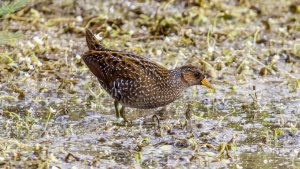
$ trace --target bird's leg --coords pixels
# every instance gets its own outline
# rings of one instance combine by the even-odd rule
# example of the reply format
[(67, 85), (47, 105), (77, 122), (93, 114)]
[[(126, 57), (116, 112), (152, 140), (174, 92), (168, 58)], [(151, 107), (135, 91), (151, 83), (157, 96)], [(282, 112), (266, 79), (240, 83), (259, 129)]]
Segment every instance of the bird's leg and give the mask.
[(152, 125), (156, 126), (156, 128), (160, 128), (160, 120), (165, 120), (166, 118), (166, 106), (163, 107), (159, 110), (155, 112), (151, 119), (145, 119), (144, 124), (149, 123)]
[[(126, 117), (125, 114), (125, 106), (122, 105), (116, 100), (114, 102), (115, 112), (116, 110), (116, 117), (119, 118), (117, 119), (122, 118), (125, 123), (128, 123), (129, 122)], [(119, 106), (120, 104), (121, 106), (121, 108), (119, 108)]]
[[(160, 127), (160, 123), (159, 116), (157, 115), (153, 115), (152, 118), (153, 122), (157, 129), (161, 128)], [(156, 122), (156, 123), (155, 124), (155, 122)]]
[(125, 115), (125, 106), (122, 105), (122, 106), (119, 113), (121, 114), (119, 115), (123, 118), (124, 122), (129, 122)]
[(114, 104), (116, 113), (116, 117), (119, 118), (120, 118), (120, 112), (118, 107), (119, 103), (116, 99), (114, 102)]
[(161, 109), (154, 114), (160, 117), (159, 118), (159, 119), (164, 120), (168, 117), (167, 116), (166, 106), (162, 107)]

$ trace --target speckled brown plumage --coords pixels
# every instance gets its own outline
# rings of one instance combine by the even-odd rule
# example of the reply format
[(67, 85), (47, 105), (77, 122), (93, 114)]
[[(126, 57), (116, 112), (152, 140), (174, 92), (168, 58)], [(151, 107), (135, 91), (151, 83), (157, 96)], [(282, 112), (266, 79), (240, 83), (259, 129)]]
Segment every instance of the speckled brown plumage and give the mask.
[[(116, 101), (115, 103), (117, 114), (118, 116), (117, 103), (120, 103), (124, 106), (145, 109), (154, 108), (164, 106), (179, 98), (183, 90), (194, 85), (203, 85), (211, 87), (203, 75), (197, 67), (191, 66), (184, 66), (171, 70), (169, 70), (158, 64), (144, 57), (136, 55), (132, 53), (108, 49), (103, 48), (101, 44), (90, 31), (86, 28), (86, 39), (89, 50), (83, 56), (84, 61), (91, 71), (98, 79), (101, 85)], [(121, 111), (125, 111), (123, 107)]]

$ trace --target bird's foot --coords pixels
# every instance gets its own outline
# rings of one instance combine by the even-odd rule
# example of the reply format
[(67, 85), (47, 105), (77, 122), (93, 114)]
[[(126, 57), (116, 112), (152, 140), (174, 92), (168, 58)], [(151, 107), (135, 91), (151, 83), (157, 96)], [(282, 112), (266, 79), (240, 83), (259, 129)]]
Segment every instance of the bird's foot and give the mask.
[(155, 126), (156, 128), (160, 128), (160, 120), (162, 120), (160, 116), (155, 114), (151, 117), (148, 117), (142, 120), (140, 120), (138, 124), (142, 126), (148, 126), (150, 127)]
[(152, 118), (153, 123), (156, 128), (159, 129), (160, 127), (160, 117), (157, 115), (153, 115)]
[(159, 118), (159, 119), (163, 120), (167, 119), (168, 115), (168, 113), (166, 109), (166, 107), (162, 107), (162, 109), (161, 109), (154, 113), (156, 114), (152, 116), (158, 116)]
[(126, 126), (127, 127), (132, 126), (132, 122), (128, 121), (127, 119), (125, 120), (122, 118), (117, 118), (117, 119), (113, 124), (117, 126)]

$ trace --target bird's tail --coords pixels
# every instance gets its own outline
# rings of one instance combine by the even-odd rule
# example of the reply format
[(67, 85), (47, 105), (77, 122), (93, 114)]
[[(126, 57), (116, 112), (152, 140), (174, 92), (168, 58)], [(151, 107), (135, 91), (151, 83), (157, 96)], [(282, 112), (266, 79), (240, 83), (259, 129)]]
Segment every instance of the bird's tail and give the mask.
[(86, 40), (89, 50), (96, 50), (100, 51), (104, 49), (101, 43), (87, 27), (86, 29)]

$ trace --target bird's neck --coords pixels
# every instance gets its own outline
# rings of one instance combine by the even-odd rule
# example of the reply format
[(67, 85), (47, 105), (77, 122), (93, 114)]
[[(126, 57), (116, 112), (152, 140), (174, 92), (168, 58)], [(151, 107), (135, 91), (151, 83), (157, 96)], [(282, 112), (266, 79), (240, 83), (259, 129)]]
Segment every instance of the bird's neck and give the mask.
[(183, 82), (182, 76), (182, 72), (180, 68), (176, 68), (174, 69), (169, 71), (169, 72), (171, 76), (169, 77), (172, 77), (174, 82), (177, 84), (175, 85), (179, 85), (177, 86), (183, 89), (181, 90), (183, 90), (188, 87), (190, 86), (184, 81)]

